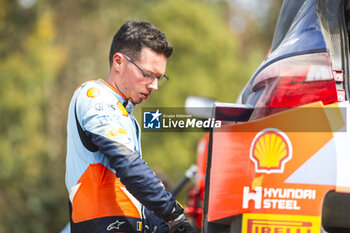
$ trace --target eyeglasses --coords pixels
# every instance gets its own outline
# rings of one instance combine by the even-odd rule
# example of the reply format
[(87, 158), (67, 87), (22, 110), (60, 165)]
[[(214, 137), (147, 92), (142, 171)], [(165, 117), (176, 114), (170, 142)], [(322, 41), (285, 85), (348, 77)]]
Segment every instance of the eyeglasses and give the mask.
[(161, 86), (169, 80), (169, 77), (165, 76), (167, 75), (157, 76), (155, 73), (151, 72), (146, 72), (142, 69), (130, 58), (127, 55), (123, 54), (122, 54), (127, 60), (138, 68), (142, 73), (144, 77), (146, 82), (148, 83), (152, 83), (155, 79), (158, 79), (158, 86)]

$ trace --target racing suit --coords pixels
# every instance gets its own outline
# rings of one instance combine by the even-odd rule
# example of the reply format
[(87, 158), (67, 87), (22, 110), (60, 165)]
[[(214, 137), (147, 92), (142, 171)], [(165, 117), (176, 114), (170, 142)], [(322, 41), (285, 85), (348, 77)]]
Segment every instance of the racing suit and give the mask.
[(132, 113), (135, 105), (107, 83), (100, 79), (82, 84), (75, 92), (71, 101), (68, 114), (67, 133), (66, 184), (69, 194), (71, 225), (72, 232), (100, 232), (168, 232), (168, 227), (162, 219), (166, 219), (172, 212), (176, 203), (172, 194), (166, 192), (163, 185), (153, 172), (141, 158), (140, 133), (139, 126)]

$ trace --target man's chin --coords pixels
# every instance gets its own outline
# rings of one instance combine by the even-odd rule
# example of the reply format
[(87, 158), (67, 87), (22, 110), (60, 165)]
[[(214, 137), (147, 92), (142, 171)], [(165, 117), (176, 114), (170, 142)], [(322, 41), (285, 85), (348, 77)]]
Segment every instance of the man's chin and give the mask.
[(140, 98), (138, 99), (132, 100), (134, 104), (139, 104), (144, 100)]

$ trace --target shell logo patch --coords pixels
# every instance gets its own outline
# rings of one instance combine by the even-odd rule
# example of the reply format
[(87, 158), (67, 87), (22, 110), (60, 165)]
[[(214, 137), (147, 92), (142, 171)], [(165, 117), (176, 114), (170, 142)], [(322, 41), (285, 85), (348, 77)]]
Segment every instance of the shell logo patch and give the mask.
[(285, 164), (292, 158), (292, 148), (291, 143), (287, 135), (281, 131), (277, 129), (273, 128), (267, 128), (258, 133), (255, 137), (251, 146), (250, 151), (250, 158), (254, 163), (256, 172), (265, 173), (269, 174), (272, 173), (283, 173)]
[(127, 110), (126, 110), (121, 102), (118, 102), (117, 105), (120, 110), (121, 111), (123, 116), (128, 116), (128, 114)]
[(100, 90), (94, 87), (90, 88), (87, 92), (87, 96), (93, 98), (100, 95)]

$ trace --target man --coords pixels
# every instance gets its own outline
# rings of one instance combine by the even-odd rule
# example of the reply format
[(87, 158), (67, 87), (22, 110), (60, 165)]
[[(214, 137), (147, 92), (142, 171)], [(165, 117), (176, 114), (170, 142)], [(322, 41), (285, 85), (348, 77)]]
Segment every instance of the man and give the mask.
[(187, 221), (183, 213), (183, 209), (176, 201), (172, 194), (166, 192), (161, 182), (141, 158), (140, 133), (139, 126), (132, 113), (134, 106), (146, 99), (152, 92), (157, 90), (160, 82), (168, 79), (165, 75), (166, 63), (172, 52), (172, 47), (162, 32), (152, 24), (142, 21), (127, 21), (114, 36), (109, 55), (110, 71), (107, 81), (102, 80), (90, 81), (82, 85), (75, 91), (70, 104), (68, 117), (67, 132), (66, 185), (69, 193), (70, 205), (70, 223), (72, 232), (194, 232), (193, 228)]

